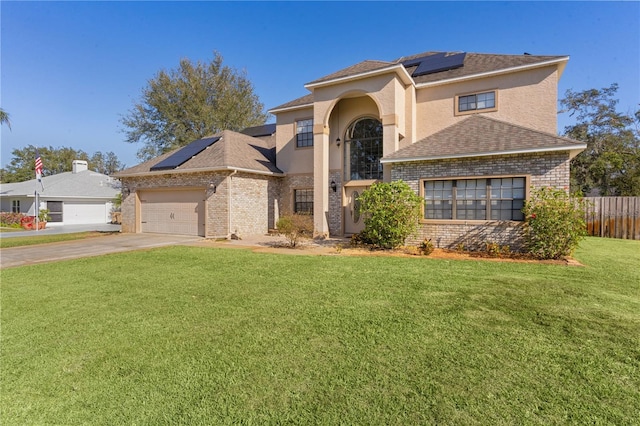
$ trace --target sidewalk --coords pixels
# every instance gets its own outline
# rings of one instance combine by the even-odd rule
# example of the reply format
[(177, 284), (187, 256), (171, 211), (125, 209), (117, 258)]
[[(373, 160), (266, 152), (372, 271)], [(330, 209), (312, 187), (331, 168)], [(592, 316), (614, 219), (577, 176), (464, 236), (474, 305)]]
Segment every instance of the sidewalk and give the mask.
[(105, 223), (105, 224), (70, 225), (57, 226), (48, 224), (46, 228), (42, 230), (18, 231), (0, 232), (0, 239), (6, 238), (45, 235), (49, 235), (71, 233), (96, 231), (101, 232), (119, 232), (121, 229), (121, 225)]

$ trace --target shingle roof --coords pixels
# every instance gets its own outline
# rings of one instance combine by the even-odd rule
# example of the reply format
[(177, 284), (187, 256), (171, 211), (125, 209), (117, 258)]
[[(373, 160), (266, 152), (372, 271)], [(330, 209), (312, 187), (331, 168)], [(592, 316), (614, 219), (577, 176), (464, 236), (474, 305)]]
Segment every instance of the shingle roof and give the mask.
[[(412, 78), (416, 85), (433, 83), (460, 78), (472, 78), (477, 75), (525, 66), (534, 66), (538, 64), (544, 64), (551, 61), (561, 61), (568, 56), (531, 55), (527, 54), (519, 55), (490, 54), (480, 53), (466, 53), (463, 66), (455, 69), (417, 76)], [(310, 82), (305, 85), (311, 86), (351, 77), (357, 77), (358, 75), (391, 68), (409, 60), (442, 53), (452, 54), (461, 52), (446, 52), (430, 51), (398, 58), (392, 61), (366, 60)], [(313, 93), (307, 95), (270, 109), (276, 111), (282, 109), (293, 108), (312, 104), (314, 100)], [(417, 67), (416, 66), (405, 68), (410, 76)]]
[(67, 172), (49, 176), (42, 177), (42, 185), (36, 183), (35, 179), (24, 182), (0, 184), (0, 196), (6, 197), (29, 196), (33, 196), (36, 189), (42, 197), (61, 197), (94, 198), (113, 199), (120, 191), (120, 183), (116, 180), (106, 175), (89, 170), (85, 170), (77, 173)]
[(303, 106), (306, 105), (311, 105), (314, 101), (314, 97), (313, 93), (311, 93), (283, 104), (271, 109), (270, 111), (275, 111), (280, 109), (284, 109)]
[(152, 167), (179, 150), (179, 148), (115, 174), (116, 177), (124, 177), (149, 174), (161, 174), (181, 172), (191, 172), (206, 171), (214, 169), (242, 169), (262, 174), (283, 174), (275, 165), (275, 148), (270, 142), (232, 131), (226, 130), (214, 136), (220, 136), (219, 140), (174, 169), (151, 172)]
[(259, 126), (250, 127), (243, 129), (240, 133), (250, 136), (255, 137), (268, 136), (273, 135), (276, 131), (276, 123), (269, 123), (271, 124), (266, 124)]
[(399, 62), (394, 62), (370, 60), (366, 60), (359, 63), (348, 67), (313, 81), (306, 84), (311, 85), (322, 82), (360, 74), (386, 68), (397, 64)]
[[(484, 54), (476, 53), (467, 53), (465, 57), (463, 67), (458, 68), (446, 71), (423, 75), (413, 78), (416, 84), (428, 83), (464, 77), (528, 65), (532, 65), (565, 58), (567, 56), (553, 56), (519, 55)], [(400, 62), (438, 52), (429, 52), (398, 59), (397, 62)], [(406, 69), (410, 75), (415, 67)]]
[(471, 157), (532, 152), (541, 152), (565, 150), (579, 152), (586, 148), (586, 144), (570, 139), (508, 123), (480, 115), (473, 115), (434, 134), (384, 157), (381, 162), (385, 163)]

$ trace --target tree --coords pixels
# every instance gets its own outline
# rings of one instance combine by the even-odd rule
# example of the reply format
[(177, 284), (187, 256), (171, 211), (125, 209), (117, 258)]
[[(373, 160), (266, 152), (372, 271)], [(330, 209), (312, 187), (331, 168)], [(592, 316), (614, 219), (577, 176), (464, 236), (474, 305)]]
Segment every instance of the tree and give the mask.
[(124, 168), (124, 164), (120, 162), (116, 154), (110, 151), (103, 154), (101, 151), (98, 151), (92, 155), (88, 161), (89, 165), (89, 169), (103, 174), (110, 175), (119, 171)]
[(640, 135), (638, 126), (640, 122), (640, 109), (633, 116), (615, 111), (618, 100), (614, 98), (619, 86), (615, 83), (607, 88), (586, 90), (581, 92), (567, 91), (564, 98), (560, 102), (562, 111), (576, 117), (576, 124), (565, 127), (564, 136), (587, 143), (587, 149), (573, 159), (571, 165), (571, 189), (586, 194), (596, 188), (602, 196), (617, 195), (640, 195)]
[(381, 248), (394, 248), (404, 244), (406, 238), (417, 230), (420, 216), (420, 210), (423, 200), (410, 188), (408, 184), (400, 180), (388, 183), (376, 183), (362, 193), (359, 198), (361, 211), (364, 217), (365, 228), (359, 235), (359, 239), (363, 242)]
[(9, 114), (1, 108), (0, 109), (0, 124), (6, 124), (9, 128), (11, 131), (11, 124), (9, 118)]
[(88, 162), (89, 169), (106, 174), (111, 174), (124, 168), (124, 166), (113, 152), (108, 152), (105, 154), (99, 151), (94, 154), (90, 157), (86, 152), (68, 147), (54, 148), (52, 146), (40, 148), (30, 145), (21, 149), (14, 149), (12, 152), (13, 157), (6, 169), (1, 169), (1, 174), (0, 181), (6, 183), (27, 181), (35, 177), (35, 165), (36, 149), (39, 153), (43, 163), (43, 177), (73, 170), (72, 165), (73, 160), (84, 160)]
[(137, 154), (140, 159), (146, 160), (206, 136), (225, 130), (233, 130), (238, 131), (250, 126), (261, 125), (266, 121), (266, 116), (251, 83), (244, 74), (223, 65), (223, 57), (215, 51), (213, 60), (208, 63), (198, 62), (194, 64), (188, 59), (182, 59), (177, 69), (168, 71), (162, 70), (152, 79), (148, 81), (147, 87), (143, 89), (141, 98), (121, 121), (125, 128), (127, 142), (144, 144)]

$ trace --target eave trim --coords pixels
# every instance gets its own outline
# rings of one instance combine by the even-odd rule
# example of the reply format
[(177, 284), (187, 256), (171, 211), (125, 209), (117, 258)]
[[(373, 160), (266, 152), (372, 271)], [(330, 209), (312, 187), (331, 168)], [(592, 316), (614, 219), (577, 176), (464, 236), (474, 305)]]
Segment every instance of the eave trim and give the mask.
[(312, 90), (318, 87), (326, 86), (341, 83), (358, 80), (370, 77), (389, 73), (391, 71), (396, 71), (399, 75), (404, 84), (408, 85), (415, 84), (413, 80), (406, 70), (406, 68), (401, 64), (393, 64), (392, 66), (366, 72), (324, 81), (315, 83), (307, 83), (304, 87), (310, 90)]
[(273, 114), (283, 112), (290, 111), (307, 108), (312, 107), (313, 107), (313, 103), (306, 103), (306, 104), (287, 107), (281, 108), (272, 109), (267, 111), (268, 113)]
[(458, 77), (430, 82), (420, 83), (416, 83), (416, 88), (423, 88), (449, 84), (462, 81), (488, 77), (493, 76), (543, 67), (556, 64), (566, 63), (570, 58), (568, 55), (560, 58), (536, 63), (524, 65), (497, 70), (474, 74)]
[(503, 155), (509, 155), (526, 154), (543, 152), (570, 151), (573, 156), (587, 148), (587, 144), (582, 144), (580, 145), (562, 146), (558, 147), (538, 148), (497, 151), (449, 155), (429, 156), (413, 157), (401, 158), (381, 159), (380, 163), (386, 164), (406, 162), (423, 161), (446, 159), (466, 158), (492, 156)]
[(164, 170), (149, 172), (128, 173), (124, 174), (121, 173), (113, 175), (119, 178), (141, 177), (150, 176), (157, 176), (169, 174), (188, 174), (208, 172), (227, 171), (233, 171), (244, 172), (252, 174), (272, 176), (284, 176), (284, 173), (261, 171), (251, 169), (228, 166), (219, 166), (221, 167), (216, 167), (192, 169), (178, 170), (180, 169)]

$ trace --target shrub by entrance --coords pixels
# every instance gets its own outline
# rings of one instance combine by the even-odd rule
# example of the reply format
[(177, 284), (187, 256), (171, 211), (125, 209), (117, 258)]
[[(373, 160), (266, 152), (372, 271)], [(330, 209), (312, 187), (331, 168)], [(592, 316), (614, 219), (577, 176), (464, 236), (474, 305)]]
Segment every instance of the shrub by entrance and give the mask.
[(376, 183), (362, 193), (359, 198), (360, 204), (360, 211), (364, 218), (365, 229), (359, 234), (359, 241), (376, 247), (388, 249), (403, 245), (407, 237), (416, 232), (419, 222), (422, 199), (410, 188), (408, 184), (400, 180), (388, 183)]

